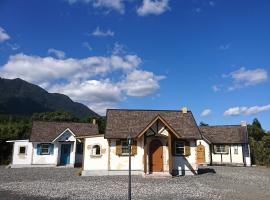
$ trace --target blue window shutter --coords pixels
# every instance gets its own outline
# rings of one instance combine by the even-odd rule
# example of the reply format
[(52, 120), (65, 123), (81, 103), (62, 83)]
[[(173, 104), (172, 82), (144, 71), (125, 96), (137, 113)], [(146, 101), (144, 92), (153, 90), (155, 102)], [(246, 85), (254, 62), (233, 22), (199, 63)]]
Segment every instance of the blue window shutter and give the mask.
[(39, 144), (37, 144), (37, 155), (41, 155), (41, 145)]
[(53, 155), (54, 151), (54, 144), (50, 144), (50, 155)]

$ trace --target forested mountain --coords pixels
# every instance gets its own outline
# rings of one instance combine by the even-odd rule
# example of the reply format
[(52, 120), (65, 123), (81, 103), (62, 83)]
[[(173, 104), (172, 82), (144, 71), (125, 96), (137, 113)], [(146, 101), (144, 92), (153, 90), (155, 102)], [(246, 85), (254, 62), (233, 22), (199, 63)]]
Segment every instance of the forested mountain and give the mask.
[(86, 106), (80, 103), (74, 102), (67, 96), (62, 94), (56, 93), (49, 93), (45, 90), (38, 86), (27, 82), (21, 79), (6, 79), (0, 78), (0, 113), (3, 114), (19, 115), (30, 116), (34, 113), (45, 112), (51, 112), (60, 110), (71, 113), (75, 116), (81, 119), (92, 116), (93, 117), (97, 117), (100, 116)]

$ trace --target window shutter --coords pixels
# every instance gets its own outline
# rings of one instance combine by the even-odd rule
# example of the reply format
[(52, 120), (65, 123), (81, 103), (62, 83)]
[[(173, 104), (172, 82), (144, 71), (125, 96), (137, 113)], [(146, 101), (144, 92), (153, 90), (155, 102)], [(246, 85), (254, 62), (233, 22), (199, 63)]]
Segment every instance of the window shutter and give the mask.
[(116, 140), (116, 155), (120, 156), (122, 154), (121, 141), (120, 140)]
[[(175, 140), (171, 140), (171, 152), (174, 157), (175, 155), (175, 143), (176, 141)], [(170, 145), (169, 143), (168, 145)]]
[(50, 155), (53, 155), (54, 153), (54, 144), (50, 144), (50, 148), (49, 151)]
[(41, 155), (41, 144), (37, 144), (37, 155)]
[(185, 141), (185, 156), (190, 156), (191, 155), (190, 150), (190, 142), (189, 141)]
[(135, 140), (133, 140), (131, 148), (131, 155), (133, 156), (137, 154), (137, 141)]

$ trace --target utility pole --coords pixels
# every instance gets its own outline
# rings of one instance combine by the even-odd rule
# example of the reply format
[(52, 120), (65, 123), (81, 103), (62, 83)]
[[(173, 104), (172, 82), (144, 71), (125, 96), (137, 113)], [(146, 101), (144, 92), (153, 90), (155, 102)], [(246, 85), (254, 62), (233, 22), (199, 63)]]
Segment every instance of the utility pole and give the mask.
[(129, 154), (129, 169), (128, 184), (128, 200), (131, 200), (131, 137), (129, 134), (128, 138), (128, 142)]

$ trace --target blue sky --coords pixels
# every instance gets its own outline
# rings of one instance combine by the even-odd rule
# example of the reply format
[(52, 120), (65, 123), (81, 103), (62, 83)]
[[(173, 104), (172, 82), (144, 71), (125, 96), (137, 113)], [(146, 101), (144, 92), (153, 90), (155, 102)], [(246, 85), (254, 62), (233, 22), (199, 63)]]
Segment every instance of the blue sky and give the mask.
[(14, 78), (18, 77), (41, 86), (51, 92), (58, 92), (66, 94), (76, 101), (82, 102), (97, 112), (103, 114), (107, 108), (174, 109), (181, 109), (184, 105), (193, 112), (198, 123), (203, 121), (211, 125), (218, 124), (239, 124), (243, 120), (250, 122), (256, 117), (261, 121), (265, 129), (270, 130), (269, 118), (270, 112), (269, 72), (270, 68), (270, 2), (266, 0), (256, 1), (248, 0), (228, 1), (216, 0), (161, 0), (157, 1), (145, 0), (49, 0), (45, 1), (37, 0), (22, 1), (18, 0), (1, 0), (0, 5), (0, 77), (7, 78)]

